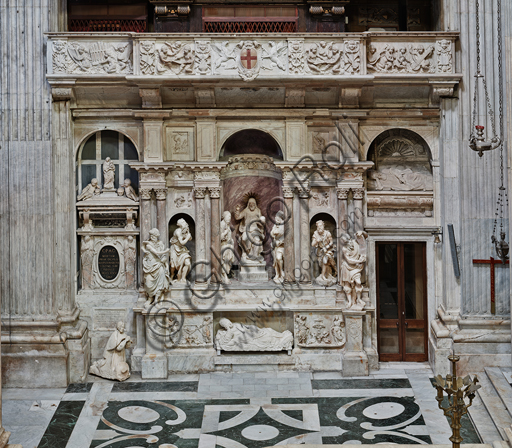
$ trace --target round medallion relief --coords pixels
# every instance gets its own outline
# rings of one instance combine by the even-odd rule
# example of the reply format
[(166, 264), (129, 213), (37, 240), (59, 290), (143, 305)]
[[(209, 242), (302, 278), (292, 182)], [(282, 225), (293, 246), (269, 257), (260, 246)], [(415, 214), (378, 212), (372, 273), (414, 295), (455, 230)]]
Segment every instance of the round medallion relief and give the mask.
[(120, 266), (120, 258), (117, 249), (113, 246), (108, 245), (101, 248), (98, 257), (98, 266), (99, 272), (102, 278), (108, 281), (114, 280), (117, 276), (119, 272)]

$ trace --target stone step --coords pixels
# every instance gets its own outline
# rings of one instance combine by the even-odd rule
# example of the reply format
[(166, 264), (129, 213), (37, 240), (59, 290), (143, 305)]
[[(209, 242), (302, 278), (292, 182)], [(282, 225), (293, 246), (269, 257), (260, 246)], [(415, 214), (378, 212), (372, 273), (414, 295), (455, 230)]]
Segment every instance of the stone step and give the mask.
[[(499, 377), (495, 372), (488, 372), (488, 368), (485, 368), (485, 375), (480, 375), (480, 383), (482, 387), (478, 390), (478, 394), (502, 439), (507, 440), (505, 431), (512, 423), (512, 417), (494, 384), (492, 380), (493, 380), (498, 384), (500, 384)], [(499, 386), (501, 391), (502, 386)]]
[(512, 387), (505, 376), (501, 368), (497, 367), (486, 367), (485, 371), (488, 377), (505, 406), (510, 416), (512, 416)]

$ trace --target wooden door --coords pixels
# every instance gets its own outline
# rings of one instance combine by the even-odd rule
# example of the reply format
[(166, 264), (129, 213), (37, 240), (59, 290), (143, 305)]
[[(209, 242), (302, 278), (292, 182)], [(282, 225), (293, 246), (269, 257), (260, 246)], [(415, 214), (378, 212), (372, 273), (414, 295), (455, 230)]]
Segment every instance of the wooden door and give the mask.
[(377, 272), (378, 348), (380, 361), (427, 361), (427, 336), (428, 332), (427, 317), (426, 270), (426, 243), (404, 242), (387, 242), (376, 244)]

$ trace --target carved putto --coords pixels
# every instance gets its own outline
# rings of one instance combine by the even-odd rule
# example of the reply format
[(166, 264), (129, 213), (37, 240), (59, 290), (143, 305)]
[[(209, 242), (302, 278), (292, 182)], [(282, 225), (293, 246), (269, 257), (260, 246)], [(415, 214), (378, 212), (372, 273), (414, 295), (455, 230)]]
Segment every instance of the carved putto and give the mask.
[(332, 75), (343, 74), (352, 74), (360, 72), (360, 42), (351, 40), (350, 41), (338, 42), (330, 41), (332, 42), (322, 41), (308, 45), (306, 53), (306, 64), (309, 71), (314, 74)]
[(219, 322), (220, 328), (217, 332), (215, 338), (215, 347), (219, 356), (221, 351), (278, 351), (287, 350), (290, 355), (293, 347), (293, 336), (291, 332), (287, 330), (281, 333), (269, 328), (259, 328), (253, 325), (246, 325), (232, 322), (226, 318), (222, 318)]
[(246, 204), (245, 208), (241, 211), (241, 206), (237, 204), (234, 215), (235, 220), (240, 222), (238, 230), (238, 243), (242, 251), (242, 261), (247, 264), (254, 263), (263, 263), (264, 259), (261, 253), (263, 249), (263, 244), (265, 237), (265, 218), (258, 207), (256, 194), (252, 193), (247, 193), (244, 200)]
[(373, 71), (385, 73), (435, 73), (435, 62), (433, 58), (435, 51), (434, 45), (424, 44), (383, 44), (370, 43), (368, 47), (367, 56), (367, 66), (369, 71)]
[(138, 202), (139, 198), (131, 184), (131, 180), (129, 179), (125, 179), (124, 182), (123, 186), (124, 190), (124, 195), (129, 199), (133, 201)]
[[(178, 227), (174, 232), (173, 236), (170, 240), (170, 262), (171, 282), (182, 283), (182, 284), (186, 283), (186, 277), (190, 271), (191, 263), (191, 256), (186, 244), (193, 239), (187, 223), (184, 219), (179, 219), (177, 223)], [(176, 275), (176, 281), (174, 279)]]
[(163, 301), (164, 297), (164, 293), (169, 290), (170, 278), (168, 272), (167, 254), (169, 253), (169, 249), (165, 249), (163, 242), (159, 241), (160, 233), (157, 228), (149, 230), (149, 241), (144, 241), (141, 246), (142, 252), (144, 253), (143, 260), (144, 286), (147, 297), (146, 306), (148, 306), (155, 302)]
[(284, 213), (281, 211), (277, 211), (275, 218), (275, 223), (270, 233), (272, 240), (272, 248), (273, 266), (276, 273), (273, 279), (274, 283), (283, 283), (285, 279), (284, 266)]
[(223, 218), (220, 225), (221, 254), (221, 270), (220, 277), (223, 284), (230, 284), (229, 276), (233, 264), (235, 260), (234, 247), (234, 243), (231, 230), (231, 214), (228, 210), (223, 213)]
[(315, 223), (317, 228), (313, 235), (311, 245), (316, 249), (316, 253), (321, 271), (321, 274), (316, 279), (317, 284), (327, 287), (334, 285), (336, 282), (336, 263), (334, 257), (334, 245), (331, 233), (325, 229), (324, 221), (320, 220)]
[(77, 201), (83, 201), (91, 199), (96, 195), (99, 195), (100, 191), (100, 187), (96, 178), (93, 178), (89, 184), (82, 190), (81, 194), (77, 197)]
[(103, 378), (121, 381), (124, 381), (130, 377), (130, 369), (128, 364), (126, 361), (126, 356), (125, 352), (127, 347), (132, 344), (132, 340), (125, 332), (125, 326), (123, 322), (118, 322), (116, 329), (110, 337), (104, 350), (103, 359), (99, 360), (92, 364), (89, 371), (92, 374)]
[(195, 56), (193, 48), (190, 44), (179, 41), (173, 42), (166, 42), (157, 50), (158, 56), (156, 68), (158, 74), (162, 74), (168, 71), (176, 75), (183, 74), (192, 74)]
[(363, 231), (357, 231), (354, 239), (345, 234), (342, 238), (344, 244), (342, 249), (343, 259), (341, 267), (341, 283), (347, 302), (347, 308), (361, 310), (365, 307), (365, 303), (362, 299), (362, 293), (363, 289), (362, 282), (362, 274), (367, 262), (366, 251), (366, 239), (369, 235)]

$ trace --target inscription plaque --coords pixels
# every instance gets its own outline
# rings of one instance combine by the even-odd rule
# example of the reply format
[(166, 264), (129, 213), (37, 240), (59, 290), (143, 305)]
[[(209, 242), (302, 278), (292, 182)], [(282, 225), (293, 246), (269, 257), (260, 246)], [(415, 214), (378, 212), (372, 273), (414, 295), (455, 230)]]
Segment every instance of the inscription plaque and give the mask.
[(99, 253), (98, 258), (98, 266), (99, 272), (102, 278), (106, 280), (114, 280), (117, 276), (119, 272), (120, 264), (120, 259), (119, 254), (116, 248), (112, 246), (107, 245), (102, 248)]
[(95, 308), (93, 311), (93, 324), (94, 330), (109, 331), (114, 330), (118, 322), (121, 321), (125, 322), (127, 315), (127, 310), (123, 308)]

